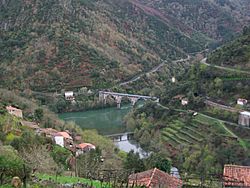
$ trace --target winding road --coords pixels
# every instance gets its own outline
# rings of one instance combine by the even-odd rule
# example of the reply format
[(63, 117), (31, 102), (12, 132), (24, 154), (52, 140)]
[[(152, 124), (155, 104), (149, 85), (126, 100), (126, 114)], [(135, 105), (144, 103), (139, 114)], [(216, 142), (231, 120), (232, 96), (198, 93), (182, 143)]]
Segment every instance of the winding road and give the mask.
[(223, 70), (236, 72), (245, 74), (249, 74), (250, 76), (250, 71), (246, 71), (232, 68), (221, 66), (210, 64), (209, 64), (205, 61), (207, 61), (207, 58), (205, 58), (201, 60), (200, 63), (205, 65), (208, 66), (216, 68)]
[[(121, 86), (122, 86), (130, 84), (140, 79), (141, 79), (141, 77), (147, 74), (150, 74), (156, 72), (162, 68), (166, 63), (168, 61), (164, 60), (163, 62), (155, 67), (154, 67), (150, 70), (146, 72), (142, 72), (142, 73), (136, 76), (128, 81), (123, 82), (118, 85)], [(178, 60), (172, 61), (172, 63), (176, 63), (183, 62), (190, 60), (191, 56), (189, 54), (188, 57), (184, 59), (183, 58)]]

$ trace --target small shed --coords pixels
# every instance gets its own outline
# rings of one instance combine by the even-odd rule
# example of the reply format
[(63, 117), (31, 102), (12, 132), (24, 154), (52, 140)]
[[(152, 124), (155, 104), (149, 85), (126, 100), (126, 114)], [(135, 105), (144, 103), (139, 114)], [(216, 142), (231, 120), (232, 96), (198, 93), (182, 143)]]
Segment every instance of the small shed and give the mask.
[(66, 91), (64, 95), (66, 100), (73, 101), (75, 99), (74, 96), (74, 92), (72, 91), (67, 91), (67, 93)]
[(249, 128), (250, 124), (250, 112), (246, 111), (242, 111), (244, 112), (240, 112), (239, 117), (238, 124), (244, 126), (248, 126)]

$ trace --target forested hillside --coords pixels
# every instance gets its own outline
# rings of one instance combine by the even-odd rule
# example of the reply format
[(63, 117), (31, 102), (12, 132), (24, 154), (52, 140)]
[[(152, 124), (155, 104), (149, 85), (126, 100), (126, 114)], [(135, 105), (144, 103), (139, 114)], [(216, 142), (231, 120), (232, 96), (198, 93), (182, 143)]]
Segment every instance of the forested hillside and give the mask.
[(245, 24), (249, 23), (250, 19), (249, 9), (250, 7), (248, 0), (236, 0), (238, 1), (230, 0), (159, 0), (155, 1), (149, 0), (137, 0), (142, 4), (146, 5), (153, 8), (164, 16), (168, 18), (170, 22), (177, 25), (177, 23), (180, 29), (184, 25), (192, 31), (199, 31), (213, 39), (220, 40), (228, 40), (233, 36), (235, 32), (240, 31)]
[(186, 57), (186, 54), (203, 50), (208, 40), (202, 35), (198, 33), (189, 35), (170, 25), (162, 19), (148, 13), (127, 1), (114, 0), (110, 1), (71, 0), (67, 1), (61, 0), (53, 1), (49, 0), (41, 1), (34, 0), (30, 1), (20, 0), (0, 0), (0, 20), (1, 34), (0, 41), (1, 51), (0, 55), (1, 63), (0, 67), (1, 85), (6, 87), (23, 89), (30, 88), (33, 90), (53, 90), (69, 87), (90, 86), (98, 88), (104, 88), (129, 77), (143, 70), (148, 69), (166, 59), (176, 59)]
[(218, 65), (235, 68), (235, 69), (250, 70), (250, 28), (245, 27), (243, 30), (243, 35), (230, 43), (225, 45), (220, 48), (216, 49), (212, 54), (208, 56), (208, 58), (207, 62), (211, 64)]

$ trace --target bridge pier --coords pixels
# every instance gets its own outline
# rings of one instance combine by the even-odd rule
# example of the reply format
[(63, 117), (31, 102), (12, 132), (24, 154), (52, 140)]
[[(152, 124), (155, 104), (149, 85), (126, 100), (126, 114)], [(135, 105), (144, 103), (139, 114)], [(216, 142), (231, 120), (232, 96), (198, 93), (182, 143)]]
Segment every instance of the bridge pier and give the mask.
[(134, 106), (139, 99), (138, 97), (129, 97), (130, 102), (131, 100), (132, 106)]
[(114, 96), (117, 104), (117, 108), (120, 109), (121, 107), (122, 96)]

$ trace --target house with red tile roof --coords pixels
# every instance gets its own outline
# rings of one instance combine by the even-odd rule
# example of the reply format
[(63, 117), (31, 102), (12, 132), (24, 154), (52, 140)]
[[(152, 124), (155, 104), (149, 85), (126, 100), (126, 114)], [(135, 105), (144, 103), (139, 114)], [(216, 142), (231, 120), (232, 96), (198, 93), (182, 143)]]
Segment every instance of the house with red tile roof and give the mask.
[(76, 156), (78, 156), (89, 151), (93, 149), (96, 149), (96, 146), (92, 144), (88, 143), (83, 143), (76, 145)]
[(7, 106), (6, 109), (8, 112), (10, 114), (20, 118), (23, 118), (23, 115), (22, 110), (11, 106)]
[(53, 134), (53, 137), (56, 144), (61, 146), (62, 147), (69, 147), (67, 146), (72, 147), (73, 145), (73, 140), (71, 136), (68, 134), (70, 133), (68, 133), (64, 131), (65, 132), (57, 132)]
[(225, 165), (224, 168), (223, 176), (224, 178), (224, 186), (227, 187), (238, 187), (242, 188), (247, 187), (249, 188), (250, 186), (250, 166), (246, 166), (230, 165)]
[(142, 172), (129, 175), (129, 186), (144, 186), (148, 188), (181, 188), (182, 186), (182, 180), (181, 180), (176, 177), (172, 176), (167, 173), (160, 170), (156, 168)]

